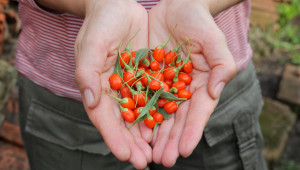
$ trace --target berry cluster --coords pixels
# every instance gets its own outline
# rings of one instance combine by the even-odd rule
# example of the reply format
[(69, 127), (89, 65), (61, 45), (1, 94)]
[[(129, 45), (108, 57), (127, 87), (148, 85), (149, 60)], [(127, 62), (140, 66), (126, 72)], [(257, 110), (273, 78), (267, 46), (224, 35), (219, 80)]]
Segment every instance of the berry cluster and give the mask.
[(193, 69), (193, 65), (189, 59), (191, 47), (187, 56), (184, 60), (183, 60), (179, 52), (180, 49), (185, 42), (165, 54), (165, 47), (171, 38), (171, 36), (168, 41), (154, 49), (143, 48), (137, 51), (131, 51), (129, 47), (131, 39), (128, 43), (124, 51), (119, 51), (119, 56), (116, 63), (114, 74), (109, 78), (109, 82), (112, 89), (117, 90), (123, 98), (113, 97), (119, 102), (122, 116), (126, 121), (134, 124), (143, 121), (147, 127), (152, 128), (163, 122), (164, 119), (168, 119), (172, 113), (176, 112), (177, 108), (182, 102), (191, 98), (192, 94), (186, 87), (191, 84), (192, 78), (189, 74)]

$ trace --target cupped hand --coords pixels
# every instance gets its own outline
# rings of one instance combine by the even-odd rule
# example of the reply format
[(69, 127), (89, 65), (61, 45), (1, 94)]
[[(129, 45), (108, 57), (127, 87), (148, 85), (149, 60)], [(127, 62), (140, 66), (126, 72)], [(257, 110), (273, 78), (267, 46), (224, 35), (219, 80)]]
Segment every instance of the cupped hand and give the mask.
[(134, 126), (128, 131), (121, 115), (119, 106), (114, 99), (104, 93), (110, 93), (109, 78), (113, 73), (115, 62), (118, 55), (118, 49), (121, 41), (126, 43), (138, 30), (139, 32), (132, 42), (134, 49), (139, 49), (148, 46), (148, 17), (147, 13), (143, 7), (133, 0), (104, 0), (100, 1), (94, 0), (89, 0), (86, 4), (86, 13), (84, 21), (76, 40), (75, 47), (75, 56), (76, 68), (75, 77), (80, 91), (82, 95), (84, 106), (91, 121), (101, 134), (105, 142), (113, 154), (121, 161), (129, 161), (138, 169), (146, 168), (147, 162), (152, 162), (152, 149), (148, 144), (141, 136), (138, 125)]
[(175, 26), (177, 26), (174, 32), (173, 37), (166, 48), (166, 51), (176, 47), (180, 43), (189, 39), (189, 43), (187, 43), (181, 48), (186, 57), (190, 45), (192, 47), (190, 59), (193, 64), (194, 68), (191, 74), (193, 80), (188, 89), (194, 94), (190, 100), (185, 102), (180, 105), (176, 113), (168, 120), (163, 122), (154, 138), (152, 142), (153, 146), (153, 162), (169, 167), (174, 165), (179, 155), (186, 157), (191, 154), (201, 139), (205, 126), (217, 104), (221, 93), (225, 85), (233, 78), (237, 71), (234, 60), (227, 46), (225, 36), (216, 25), (205, 1), (193, 0), (163, 0), (149, 12), (149, 44), (152, 49), (158, 45), (162, 44), (167, 40)]

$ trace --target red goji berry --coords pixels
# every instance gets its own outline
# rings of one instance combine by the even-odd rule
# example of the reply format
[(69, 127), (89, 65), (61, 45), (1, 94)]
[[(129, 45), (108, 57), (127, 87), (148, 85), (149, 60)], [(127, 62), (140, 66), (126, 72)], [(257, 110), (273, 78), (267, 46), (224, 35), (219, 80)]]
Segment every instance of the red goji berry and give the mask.
[(185, 73), (179, 73), (178, 77), (179, 81), (181, 81), (185, 83), (186, 85), (190, 85), (192, 81), (192, 78), (189, 74)]
[(135, 74), (131, 72), (125, 71), (123, 74), (123, 78), (125, 82), (126, 83), (130, 86), (134, 85), (132, 84), (136, 81), (135, 77)]
[(192, 97), (192, 93), (190, 91), (183, 89), (184, 90), (180, 90), (178, 93), (178, 97), (181, 98), (190, 99)]
[(124, 61), (127, 65), (129, 63), (130, 59), (131, 58), (129, 53), (128, 52), (124, 52), (120, 54), (122, 55), (120, 57), (122, 58), (119, 58), (120, 64), (123, 69), (125, 66)]
[(154, 50), (153, 54), (153, 58), (158, 62), (159, 62), (159, 63), (163, 61), (165, 55), (165, 51), (164, 48), (156, 47)]
[(168, 65), (172, 63), (174, 61), (176, 61), (177, 57), (176, 58), (176, 53), (174, 51), (170, 51), (166, 54), (165, 59), (165, 64)]
[(156, 80), (152, 80), (149, 85), (149, 88), (153, 90), (159, 90), (161, 87), (160, 83)]
[(172, 88), (173, 82), (172, 80), (165, 80), (164, 82), (167, 84), (169, 88)]
[(132, 98), (132, 93), (131, 93), (129, 88), (127, 86), (123, 86), (120, 90), (120, 91), (122, 98), (129, 97), (127, 98)]
[(146, 98), (146, 95), (145, 94), (141, 92), (142, 93), (136, 94), (134, 94), (133, 97), (134, 102), (137, 102), (137, 105), (143, 107), (146, 105), (149, 99), (149, 96), (147, 100)]
[(150, 66), (151, 70), (156, 71), (160, 70), (159, 69), (159, 63), (156, 61), (152, 61), (150, 64)]
[(153, 118), (156, 123), (162, 123), (162, 122), (164, 119), (163, 115), (161, 113), (157, 112), (153, 114)]
[(178, 107), (176, 102), (175, 101), (171, 101), (169, 102), (164, 105), (164, 107), (165, 111), (170, 114), (175, 112), (176, 111)]
[(134, 122), (136, 117), (135, 116), (134, 112), (130, 109), (124, 108), (122, 112), (122, 116), (126, 121), (130, 123)]
[(135, 104), (133, 99), (128, 97), (124, 97), (126, 98), (123, 98), (121, 103), (122, 107), (130, 109), (134, 109), (135, 108)]
[(155, 123), (155, 122), (152, 116), (149, 118), (148, 116), (144, 121), (144, 122), (147, 127), (152, 129), (153, 127), (154, 129)]
[(116, 74), (112, 74), (114, 75), (110, 76), (109, 80), (111, 88), (117, 90), (121, 88), (122, 86), (122, 80), (120, 76)]
[(183, 68), (184, 72), (189, 73), (191, 73), (193, 69), (193, 64), (190, 62), (188, 62), (184, 64)]
[(157, 112), (156, 108), (153, 106), (148, 110), (150, 115), (152, 116), (153, 114)]
[(165, 104), (169, 102), (169, 101), (163, 98), (159, 99), (158, 99), (157, 103), (158, 107), (164, 107)]

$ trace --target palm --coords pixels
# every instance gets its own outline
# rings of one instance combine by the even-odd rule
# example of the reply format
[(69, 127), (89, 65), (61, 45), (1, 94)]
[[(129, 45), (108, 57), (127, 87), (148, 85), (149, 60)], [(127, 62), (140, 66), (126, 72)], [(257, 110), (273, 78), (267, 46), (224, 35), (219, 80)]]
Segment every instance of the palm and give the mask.
[[(223, 78), (225, 82), (229, 81), (232, 77), (234, 73), (234, 66), (232, 73), (228, 74), (220, 75), (220, 70), (224, 70), (223, 65), (233, 63), (232, 57), (228, 49), (223, 35), (214, 22), (213, 18), (210, 14), (199, 1), (188, 0), (188, 2), (176, 1), (163, 1), (149, 12), (149, 41), (152, 48), (165, 42), (168, 38), (172, 29), (177, 26), (172, 39), (166, 48), (166, 51), (170, 50), (189, 38), (189, 44), (187, 43), (183, 46), (182, 50), (186, 57), (190, 45), (192, 48), (190, 59), (193, 63), (194, 69), (191, 74), (193, 80), (189, 88), (193, 95), (190, 101), (185, 102), (180, 105), (176, 113), (168, 120), (161, 125), (153, 142), (153, 160), (157, 163), (162, 163), (166, 166), (172, 166), (180, 154), (187, 157), (194, 149), (200, 140), (205, 126), (211, 114), (215, 108), (218, 102), (218, 96), (214, 95), (214, 90), (220, 78), (219, 77)], [(224, 64), (224, 61), (229, 62)]]

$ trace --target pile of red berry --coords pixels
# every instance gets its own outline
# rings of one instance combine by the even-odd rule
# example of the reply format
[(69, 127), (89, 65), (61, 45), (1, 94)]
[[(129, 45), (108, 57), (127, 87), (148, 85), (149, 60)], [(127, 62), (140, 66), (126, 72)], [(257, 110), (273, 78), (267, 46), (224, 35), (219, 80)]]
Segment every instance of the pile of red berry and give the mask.
[(170, 114), (174, 113), (182, 102), (191, 98), (192, 94), (190, 91), (186, 90), (187, 85), (191, 85), (192, 78), (189, 74), (193, 69), (193, 65), (189, 59), (190, 51), (186, 58), (183, 61), (179, 53), (179, 51), (184, 42), (177, 47), (171, 50), (166, 55), (164, 49), (170, 39), (167, 42), (157, 47), (153, 50), (146, 48), (141, 49), (137, 51), (130, 51), (129, 47), (131, 39), (128, 43), (124, 51), (119, 51), (119, 56), (116, 63), (114, 74), (109, 79), (110, 85), (112, 89), (117, 90), (121, 94), (122, 98), (113, 97), (119, 102), (123, 118), (127, 121), (134, 124), (143, 121), (147, 127), (154, 128), (164, 120), (169, 118)]

